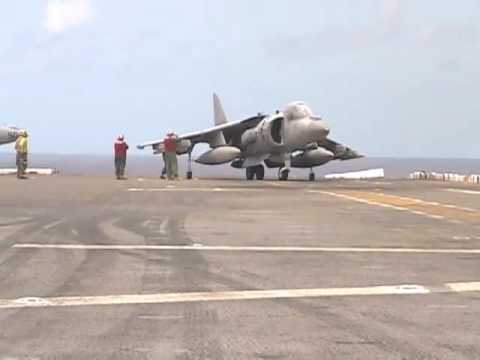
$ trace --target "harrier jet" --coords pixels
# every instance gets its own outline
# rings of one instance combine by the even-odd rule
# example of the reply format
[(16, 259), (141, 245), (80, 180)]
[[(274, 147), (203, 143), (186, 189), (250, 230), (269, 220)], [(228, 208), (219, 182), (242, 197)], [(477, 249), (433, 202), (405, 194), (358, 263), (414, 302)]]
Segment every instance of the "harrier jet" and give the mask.
[[(313, 168), (327, 163), (332, 160), (348, 160), (363, 157), (355, 151), (328, 138), (330, 130), (327, 124), (319, 117), (314, 115), (311, 109), (303, 102), (293, 102), (287, 105), (284, 111), (278, 111), (269, 115), (261, 114), (239, 121), (232, 122), (228, 121), (218, 96), (214, 94), (213, 98), (214, 106), (214, 127), (201, 131), (185, 134), (178, 137), (177, 150), (178, 155), (188, 154), (188, 167), (187, 178), (192, 179), (191, 156), (194, 146), (199, 143), (208, 143), (211, 149), (194, 160), (198, 163), (206, 165), (218, 165), (228, 163), (234, 168), (245, 169), (247, 180), (263, 180), (265, 173), (264, 165), (270, 168), (278, 168), (278, 180), (288, 180), (289, 173), (291, 168), (310, 168), (309, 180), (314, 181), (315, 176)], [(140, 150), (150, 146), (155, 154), (160, 154), (164, 152), (163, 140), (158, 140), (137, 145)]]
[(19, 136), (20, 131), (18, 128), (12, 127), (8, 127), (0, 126), (0, 145), (2, 145), (10, 143), (15, 142)]

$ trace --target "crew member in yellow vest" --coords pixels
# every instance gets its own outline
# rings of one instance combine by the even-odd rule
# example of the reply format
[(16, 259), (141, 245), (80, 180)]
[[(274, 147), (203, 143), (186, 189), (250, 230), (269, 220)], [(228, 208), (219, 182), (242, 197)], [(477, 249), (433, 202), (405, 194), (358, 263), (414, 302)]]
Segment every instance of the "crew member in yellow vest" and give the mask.
[(19, 137), (16, 142), (15, 148), (17, 153), (16, 161), (17, 169), (17, 179), (28, 179), (25, 175), (28, 164), (28, 135), (26, 131), (22, 130), (19, 135)]

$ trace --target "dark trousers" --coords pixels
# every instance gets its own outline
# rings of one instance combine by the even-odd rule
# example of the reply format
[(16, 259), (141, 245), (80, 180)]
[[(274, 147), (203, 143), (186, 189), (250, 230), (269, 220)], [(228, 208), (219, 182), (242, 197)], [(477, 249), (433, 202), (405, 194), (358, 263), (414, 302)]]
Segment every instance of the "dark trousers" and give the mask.
[(126, 157), (115, 157), (115, 167), (116, 177), (119, 178), (124, 177), (126, 164)]
[(26, 171), (28, 164), (28, 155), (27, 153), (23, 153), (17, 152), (16, 162), (17, 168), (17, 177), (20, 178), (25, 176)]

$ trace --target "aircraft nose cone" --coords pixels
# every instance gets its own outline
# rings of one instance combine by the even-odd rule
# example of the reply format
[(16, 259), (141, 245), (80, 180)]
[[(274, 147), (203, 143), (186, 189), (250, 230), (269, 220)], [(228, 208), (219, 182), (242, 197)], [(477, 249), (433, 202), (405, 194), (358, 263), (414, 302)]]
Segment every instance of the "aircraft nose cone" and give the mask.
[(324, 121), (319, 120), (312, 122), (311, 130), (315, 135), (316, 139), (322, 139), (326, 137), (327, 137), (330, 132), (330, 130), (328, 126)]

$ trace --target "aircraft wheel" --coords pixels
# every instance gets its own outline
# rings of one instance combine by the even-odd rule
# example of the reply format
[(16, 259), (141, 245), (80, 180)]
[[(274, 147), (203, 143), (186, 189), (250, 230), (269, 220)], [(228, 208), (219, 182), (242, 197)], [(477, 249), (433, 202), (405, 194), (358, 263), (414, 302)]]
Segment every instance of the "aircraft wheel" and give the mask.
[(309, 181), (313, 181), (311, 182), (315, 181), (315, 172), (314, 174), (313, 172), (309, 174)]
[(259, 180), (264, 180), (265, 173), (265, 169), (263, 165), (259, 165), (255, 167), (255, 171), (256, 179)]
[(189, 180), (193, 178), (193, 172), (192, 171), (188, 171), (187, 174), (187, 179)]
[(281, 181), (285, 181), (288, 180), (289, 173), (289, 169), (284, 168), (280, 168), (279, 171), (278, 175), (278, 179)]
[(249, 180), (253, 180), (255, 176), (255, 167), (247, 167), (246, 170), (246, 179)]

